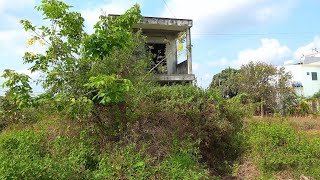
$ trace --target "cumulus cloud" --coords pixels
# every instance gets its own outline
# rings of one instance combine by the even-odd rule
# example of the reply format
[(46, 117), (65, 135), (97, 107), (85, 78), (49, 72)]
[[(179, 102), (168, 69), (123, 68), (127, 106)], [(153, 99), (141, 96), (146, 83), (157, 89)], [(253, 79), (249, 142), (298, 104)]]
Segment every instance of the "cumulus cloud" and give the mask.
[(307, 55), (314, 54), (317, 56), (319, 56), (319, 54), (315, 54), (315, 51), (314, 50), (320, 51), (320, 38), (319, 36), (315, 36), (317, 37), (314, 37), (313, 41), (299, 48), (294, 52), (294, 56), (296, 59), (300, 59), (302, 57)]
[(283, 62), (288, 59), (285, 59), (291, 56), (291, 50), (285, 45), (281, 45), (278, 39), (270, 39), (266, 38), (260, 40), (261, 45), (262, 46), (256, 49), (247, 49), (239, 52), (238, 57), (238, 58), (235, 63), (238, 66), (245, 64), (251, 61), (260, 61), (276, 65), (283, 64)]
[[(276, 21), (280, 20), (288, 16), (297, 3), (296, 0), (280, 0), (276, 1), (272, 0), (265, 0), (261, 1), (257, 0), (201, 0), (194, 1), (176, 0), (170, 0), (166, 2), (175, 16), (179, 18), (189, 18), (194, 20), (194, 26), (193, 31), (196, 33), (210, 33), (223, 32), (226, 30), (232, 30), (236, 27), (239, 28), (243, 27), (247, 27), (251, 25), (263, 24), (267, 22)], [(163, 16), (173, 16), (169, 9), (167, 7), (162, 15)]]
[(21, 55), (24, 51), (25, 52), (27, 45), (27, 43), (26, 43), (29, 36), (29, 33), (26, 32), (22, 30), (10, 30), (6, 31), (0, 31), (0, 42), (2, 42), (1, 49), (2, 52), (10, 53), (11, 52), (14, 50), (15, 52)]
[(257, 61), (264, 62), (275, 65), (282, 65), (287, 59), (292, 57), (292, 52), (288, 46), (280, 44), (279, 40), (275, 39), (273, 39), (265, 38), (260, 40), (260, 46), (257, 48), (250, 48), (242, 50), (238, 53), (237, 58), (238, 59), (232, 60), (226, 58), (222, 58), (218, 60), (209, 62), (207, 63), (212, 67), (219, 67), (224, 68), (230, 66), (230, 67), (239, 68), (241, 65), (249, 63), (250, 61), (257, 62)]
[(81, 11), (82, 16), (85, 18), (87, 24), (87, 28), (91, 29), (99, 19), (99, 16), (103, 14), (120, 14), (124, 13), (124, 12), (135, 4), (137, 3), (140, 4), (142, 3), (142, 0), (135, 0), (137, 1), (131, 0), (113, 0), (107, 3), (101, 4), (99, 6), (92, 8), (85, 9)]

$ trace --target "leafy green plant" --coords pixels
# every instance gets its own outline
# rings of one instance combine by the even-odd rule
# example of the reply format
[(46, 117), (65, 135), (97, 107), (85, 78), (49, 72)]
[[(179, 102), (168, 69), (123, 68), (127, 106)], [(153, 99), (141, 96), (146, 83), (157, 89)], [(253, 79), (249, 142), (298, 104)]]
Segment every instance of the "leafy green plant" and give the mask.
[(124, 101), (125, 93), (129, 91), (132, 86), (132, 84), (130, 80), (120, 78), (120, 77), (116, 75), (106, 76), (100, 75), (96, 77), (92, 77), (88, 80), (91, 82), (84, 85), (85, 86), (92, 89), (92, 88), (96, 88), (97, 94), (93, 97), (92, 101), (93, 100), (97, 99), (101, 104), (118, 103), (122, 102)]

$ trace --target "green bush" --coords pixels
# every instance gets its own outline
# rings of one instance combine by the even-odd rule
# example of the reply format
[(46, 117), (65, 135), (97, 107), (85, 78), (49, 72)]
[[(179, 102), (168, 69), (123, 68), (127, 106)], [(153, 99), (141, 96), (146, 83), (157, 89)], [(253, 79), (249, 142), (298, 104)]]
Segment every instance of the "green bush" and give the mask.
[(319, 139), (308, 140), (301, 134), (296, 133), (295, 130), (286, 123), (282, 122), (257, 122), (250, 125), (247, 132), (248, 144), (252, 153), (251, 157), (255, 159), (262, 171), (267, 175), (273, 174), (277, 172), (288, 171), (293, 172), (296, 177), (298, 177), (302, 174), (318, 179), (320, 176), (320, 162)]
[(36, 132), (29, 130), (24, 130), (19, 132), (11, 132), (7, 134), (2, 134), (0, 138), (0, 179), (82, 179), (89, 176), (89, 174), (86, 169), (86, 164), (88, 160), (88, 153), (90, 156), (90, 148), (80, 144), (76, 146), (72, 145), (68, 138), (58, 136), (55, 140), (48, 144), (45, 143), (45, 133)]

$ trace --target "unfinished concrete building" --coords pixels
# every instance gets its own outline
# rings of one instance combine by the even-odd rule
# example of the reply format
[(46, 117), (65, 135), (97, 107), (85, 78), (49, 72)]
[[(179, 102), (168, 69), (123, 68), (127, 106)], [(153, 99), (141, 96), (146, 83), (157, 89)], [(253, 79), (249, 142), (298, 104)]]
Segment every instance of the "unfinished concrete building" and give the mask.
[[(154, 54), (153, 59), (155, 68), (154, 69), (156, 73), (155, 77), (158, 82), (163, 83), (180, 83), (184, 82), (191, 83), (195, 80), (195, 76), (192, 72), (192, 50), (190, 29), (193, 25), (193, 21), (188, 19), (177, 19), (154, 17), (143, 17), (143, 19), (137, 24), (133, 27), (137, 30), (142, 30), (143, 34), (147, 37), (147, 45), (150, 49), (151, 53)], [(177, 50), (177, 39), (182, 32), (185, 32), (186, 54), (186, 58), (182, 62), (178, 63)], [(160, 70), (159, 67), (163, 67), (165, 69)], [(108, 15), (111, 16), (119, 16), (117, 15)]]

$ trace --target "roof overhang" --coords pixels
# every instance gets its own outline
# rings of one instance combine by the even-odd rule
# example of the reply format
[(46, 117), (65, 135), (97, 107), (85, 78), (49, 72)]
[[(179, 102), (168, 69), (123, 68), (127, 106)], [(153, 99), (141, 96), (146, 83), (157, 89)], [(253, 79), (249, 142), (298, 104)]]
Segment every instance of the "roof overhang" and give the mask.
[[(171, 18), (153, 17), (149, 17), (145, 16), (139, 23), (134, 26), (134, 28), (139, 29), (158, 30), (173, 31), (177, 31), (181, 32), (184, 31), (193, 26), (193, 21), (189, 19), (181, 19)], [(120, 15), (118, 15), (110, 14), (107, 16), (116, 17)]]

